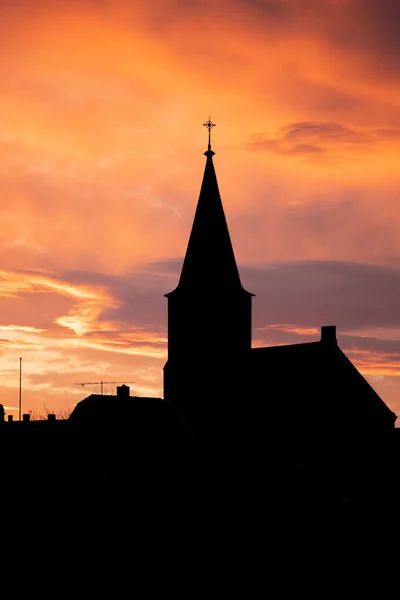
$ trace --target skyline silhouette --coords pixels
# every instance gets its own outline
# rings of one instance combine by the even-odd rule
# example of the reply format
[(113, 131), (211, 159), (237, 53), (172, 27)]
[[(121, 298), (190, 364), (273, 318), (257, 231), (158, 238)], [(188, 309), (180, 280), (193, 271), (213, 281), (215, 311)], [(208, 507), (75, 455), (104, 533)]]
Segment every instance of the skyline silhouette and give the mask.
[[(392, 512), (399, 499), (400, 438), (395, 428), (396, 416), (362, 376), (338, 345), (335, 325), (321, 325), (320, 339), (306, 343), (252, 348), (251, 333), (252, 293), (242, 287), (217, 181), (209, 137), (204, 173), (178, 286), (165, 294), (168, 305), (168, 359), (164, 367), (164, 398), (131, 395), (129, 385), (118, 385), (116, 396), (97, 392), (77, 403), (67, 420), (50, 413), (46, 420), (32, 421), (27, 413), (20, 422), (7, 419), (0, 404), (0, 449), (7, 462), (1, 479), (12, 500), (24, 488), (35, 489), (35, 502), (45, 502), (50, 498), (56, 507), (69, 510), (77, 494), (73, 530), (80, 539), (86, 529), (88, 517), (76, 513), (80, 506), (90, 506), (90, 520), (100, 514), (110, 536), (126, 535), (126, 527), (133, 527), (140, 540), (148, 538), (150, 530), (157, 540), (169, 535), (185, 536), (190, 547), (201, 549), (198, 539), (207, 540), (220, 527), (224, 547), (233, 535), (240, 548), (258, 532), (279, 523), (293, 535), (296, 530), (312, 533), (313, 523), (327, 531), (338, 522), (344, 528), (374, 510)], [(116, 523), (115, 509), (123, 521), (122, 531)], [(196, 329), (195, 341), (187, 332), (192, 328)]]
[(183, 589), (186, 597), (205, 594), (250, 598), (264, 592), (290, 596), (316, 589), (318, 597), (332, 595), (338, 585), (341, 595), (363, 596), (364, 584), (373, 596), (372, 578), (379, 579), (379, 598), (397, 570), (391, 568), (400, 494), (400, 240), (399, 198), (400, 108), (398, 82), (400, 67), (400, 3), (389, 0), (160, 0), (145, 3), (123, 0), (23, 0), (1, 3), (0, 188), (0, 435), (4, 565), (8, 582), (57, 594), (74, 586), (73, 596), (99, 593), (116, 597), (160, 586), (163, 595)]
[[(347, 10), (332, 3), (238, 3), (238, 11), (224, 10), (224, 0), (202, 12), (195, 1), (183, 13), (172, 0), (166, 14), (157, 1), (150, 6), (129, 6), (128, 2), (75, 4), (71, 7), (44, 1), (32, 11), (29, 2), (20, 2), (16, 10), (3, 9), (4, 47), (2, 66), (6, 89), (0, 100), (2, 123), (0, 188), (2, 193), (0, 321), (0, 397), (7, 411), (18, 414), (18, 359), (24, 356), (23, 410), (41, 414), (45, 406), (58, 413), (83, 398), (76, 381), (135, 381), (136, 394), (160, 396), (163, 388), (161, 372), (166, 356), (166, 306), (162, 295), (176, 286), (190, 229), (203, 168), (198, 156), (205, 143), (204, 115), (218, 120), (214, 141), (218, 179), (244, 287), (256, 295), (253, 302), (253, 344), (259, 346), (308, 342), (319, 337), (321, 323), (336, 323), (339, 345), (394, 412), (400, 411), (398, 303), (400, 240), (397, 210), (399, 134), (396, 56), (391, 24), (396, 22), (396, 6), (354, 3)], [(164, 26), (156, 15), (164, 14)]]

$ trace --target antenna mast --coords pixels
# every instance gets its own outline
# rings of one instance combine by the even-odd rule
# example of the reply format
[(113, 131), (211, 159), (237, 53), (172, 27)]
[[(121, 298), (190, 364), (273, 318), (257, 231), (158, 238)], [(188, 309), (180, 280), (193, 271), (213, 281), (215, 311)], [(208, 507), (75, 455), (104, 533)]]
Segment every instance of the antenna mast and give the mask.
[(21, 421), (22, 417), (22, 357), (20, 357), (19, 381), (19, 421)]
[(101, 381), (97, 382), (79, 382), (75, 384), (83, 387), (86, 385), (100, 385), (101, 387), (101, 395), (103, 395), (103, 385), (106, 384), (119, 384), (134, 383), (134, 381)]

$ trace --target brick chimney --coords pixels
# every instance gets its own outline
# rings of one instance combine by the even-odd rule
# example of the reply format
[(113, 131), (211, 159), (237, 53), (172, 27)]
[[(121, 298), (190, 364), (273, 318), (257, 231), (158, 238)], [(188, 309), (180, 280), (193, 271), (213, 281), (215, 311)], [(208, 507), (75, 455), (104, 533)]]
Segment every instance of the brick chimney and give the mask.
[(126, 398), (128, 398), (130, 395), (130, 387), (124, 384), (120, 386), (117, 386), (117, 397)]
[(24, 423), (25, 422), (29, 422), (30, 420), (30, 416), (32, 416), (28, 413), (22, 415)]
[(332, 325), (333, 326), (322, 326), (321, 329), (321, 342), (325, 342), (324, 343), (337, 345), (336, 332), (336, 326)]

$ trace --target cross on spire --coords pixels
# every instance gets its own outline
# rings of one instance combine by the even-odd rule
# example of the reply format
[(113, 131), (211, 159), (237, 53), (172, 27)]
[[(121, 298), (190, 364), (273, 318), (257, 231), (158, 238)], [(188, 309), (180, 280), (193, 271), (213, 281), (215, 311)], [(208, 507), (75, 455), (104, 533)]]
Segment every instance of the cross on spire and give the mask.
[(217, 125), (211, 121), (211, 117), (209, 117), (208, 121), (202, 125), (205, 126), (207, 128), (208, 132), (208, 151), (211, 151), (211, 129)]

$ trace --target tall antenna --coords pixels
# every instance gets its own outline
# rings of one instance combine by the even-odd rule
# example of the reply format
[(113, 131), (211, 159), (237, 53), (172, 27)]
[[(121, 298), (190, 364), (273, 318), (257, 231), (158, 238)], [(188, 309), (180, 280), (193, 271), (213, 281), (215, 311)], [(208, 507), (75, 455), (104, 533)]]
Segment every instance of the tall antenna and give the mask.
[(20, 361), (19, 380), (19, 421), (21, 421), (22, 417), (22, 357), (20, 357)]
[(101, 387), (101, 395), (103, 395), (103, 385), (106, 384), (119, 384), (134, 383), (134, 381), (101, 381), (97, 382), (79, 382), (75, 384), (83, 387), (86, 385), (100, 385)]

